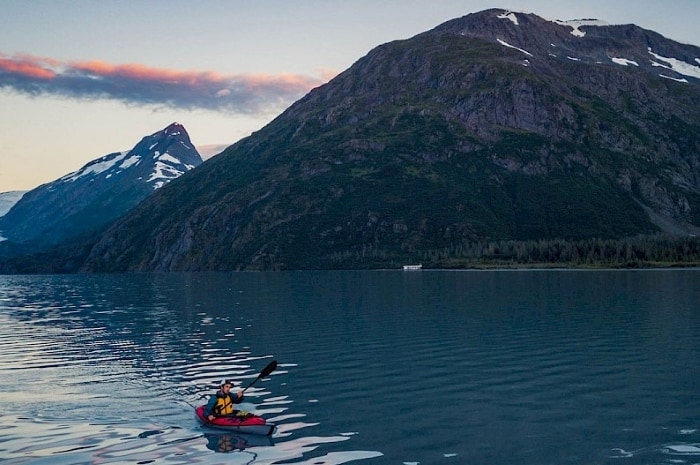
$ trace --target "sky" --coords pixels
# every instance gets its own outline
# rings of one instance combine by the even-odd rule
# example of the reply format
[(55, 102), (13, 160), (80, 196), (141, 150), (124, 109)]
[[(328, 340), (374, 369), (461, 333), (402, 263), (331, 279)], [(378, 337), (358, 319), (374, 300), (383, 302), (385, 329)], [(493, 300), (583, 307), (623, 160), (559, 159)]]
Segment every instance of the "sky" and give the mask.
[(292, 103), (346, 69), (376, 46), (395, 40), (406, 39), (449, 20), (489, 8), (500, 8), (533, 13), (551, 20), (598, 19), (611, 24), (635, 24), (680, 42), (700, 45), (700, 0), (676, 0), (672, 3), (642, 0), (504, 0), (500, 2), (469, 0), (0, 0), (0, 15), (4, 20), (0, 32), (0, 191), (29, 190), (77, 170), (90, 161), (107, 154), (131, 149), (140, 139), (176, 122), (183, 124), (205, 159), (264, 126)]

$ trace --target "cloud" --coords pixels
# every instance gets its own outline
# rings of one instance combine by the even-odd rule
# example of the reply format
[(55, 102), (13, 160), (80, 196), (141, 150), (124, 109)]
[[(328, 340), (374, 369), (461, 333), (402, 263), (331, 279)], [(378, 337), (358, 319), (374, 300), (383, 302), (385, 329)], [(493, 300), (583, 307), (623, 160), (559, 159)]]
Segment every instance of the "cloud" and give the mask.
[(125, 64), (117, 65), (99, 61), (64, 62), (49, 58), (26, 55), (8, 56), (0, 53), (0, 88), (34, 96), (53, 95), (77, 99), (110, 99), (133, 105), (160, 106), (185, 109), (201, 109), (242, 114), (252, 114), (278, 111), (325, 81), (332, 74), (324, 72), (320, 78), (301, 75), (287, 74), (272, 75), (256, 74), (224, 75), (209, 71), (188, 71), (154, 68), (139, 64)]

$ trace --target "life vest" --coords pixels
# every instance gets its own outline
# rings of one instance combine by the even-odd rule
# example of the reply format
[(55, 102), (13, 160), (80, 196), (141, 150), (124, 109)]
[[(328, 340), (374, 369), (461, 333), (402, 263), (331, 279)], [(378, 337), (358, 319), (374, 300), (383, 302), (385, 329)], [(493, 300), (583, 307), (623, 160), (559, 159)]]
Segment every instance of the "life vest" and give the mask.
[(219, 392), (217, 395), (217, 400), (215, 405), (213, 409), (213, 414), (216, 416), (230, 415), (234, 413), (234, 404), (231, 396)]

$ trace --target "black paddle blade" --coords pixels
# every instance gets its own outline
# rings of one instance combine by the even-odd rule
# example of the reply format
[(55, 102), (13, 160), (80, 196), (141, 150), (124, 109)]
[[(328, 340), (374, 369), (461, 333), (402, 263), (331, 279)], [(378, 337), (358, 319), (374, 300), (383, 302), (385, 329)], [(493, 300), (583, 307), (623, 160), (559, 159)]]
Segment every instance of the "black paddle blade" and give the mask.
[(261, 378), (267, 377), (270, 374), (276, 369), (277, 365), (277, 361), (273, 360), (262, 370), (259, 376)]
[(243, 389), (243, 393), (244, 392), (249, 388), (253, 386), (258, 380), (267, 376), (275, 370), (277, 366), (277, 364), (276, 360), (273, 360), (263, 369), (256, 379), (251, 382), (248, 386)]

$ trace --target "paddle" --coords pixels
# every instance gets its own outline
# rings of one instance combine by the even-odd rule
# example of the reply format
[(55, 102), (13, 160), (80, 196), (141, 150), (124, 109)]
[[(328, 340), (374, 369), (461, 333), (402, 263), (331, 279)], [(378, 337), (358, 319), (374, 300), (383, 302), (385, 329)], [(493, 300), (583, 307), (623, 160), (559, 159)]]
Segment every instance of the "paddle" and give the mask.
[[(256, 382), (262, 378), (269, 376), (277, 367), (277, 360), (272, 360), (261, 372), (255, 380), (254, 380), (241, 391), (244, 392), (249, 388), (253, 386)], [(209, 423), (208, 417), (205, 417), (204, 422)]]
[(268, 376), (275, 370), (277, 366), (277, 362), (276, 360), (272, 360), (261, 372), (256, 379), (252, 381), (249, 385), (244, 388), (242, 392), (244, 392), (249, 388), (253, 386), (257, 381)]

